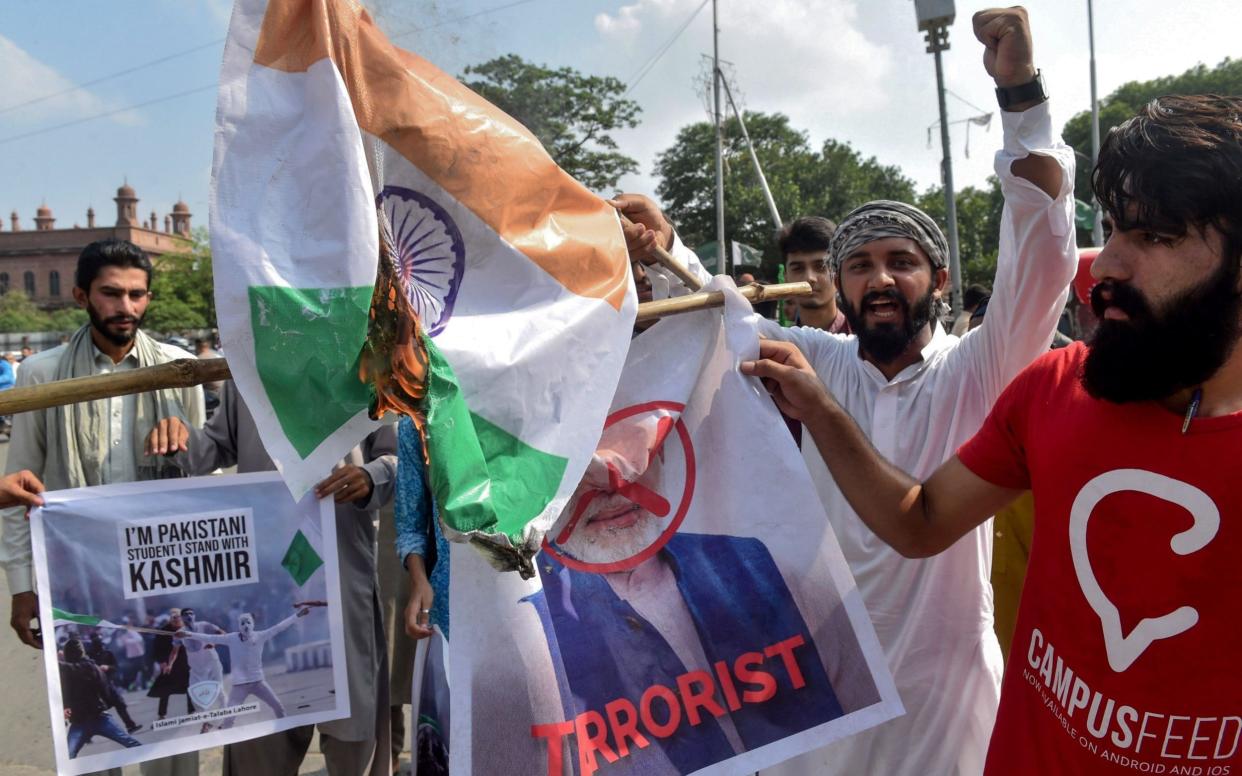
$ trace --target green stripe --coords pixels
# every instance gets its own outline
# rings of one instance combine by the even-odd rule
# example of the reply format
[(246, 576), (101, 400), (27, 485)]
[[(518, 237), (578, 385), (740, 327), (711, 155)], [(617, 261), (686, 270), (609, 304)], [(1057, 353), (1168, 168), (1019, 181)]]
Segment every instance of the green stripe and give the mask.
[(95, 616), (76, 614), (53, 607), (52, 611), (54, 620), (58, 622), (72, 622), (84, 625), (93, 626), (101, 622), (102, 618)]
[(319, 289), (264, 286), (250, 286), (249, 295), (257, 371), (282, 430), (299, 455), (305, 458), (347, 421), (369, 407), (372, 389), (358, 377), (359, 355), (367, 334), (372, 287)]
[(450, 365), (429, 337), (423, 337), (429, 356), (429, 373), (426, 406), (430, 483), (443, 519), (448, 526), (460, 532), (478, 531), (504, 534), (515, 544), (521, 541), (524, 527), (545, 509), (557, 492), (568, 462), (565, 458), (538, 450), (470, 410)]

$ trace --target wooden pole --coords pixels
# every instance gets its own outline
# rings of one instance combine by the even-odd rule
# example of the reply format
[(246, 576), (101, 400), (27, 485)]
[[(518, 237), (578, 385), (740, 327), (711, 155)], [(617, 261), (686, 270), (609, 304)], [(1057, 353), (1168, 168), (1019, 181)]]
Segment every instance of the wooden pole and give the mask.
[(702, 288), (702, 284), (697, 277), (690, 273), (689, 270), (663, 248), (656, 246), (654, 249), (657, 262), (671, 272), (688, 288), (692, 291), (698, 291)]
[(0, 416), (122, 395), (141, 393), (168, 388), (180, 388), (231, 379), (231, 373), (226, 360), (222, 358), (177, 360), (153, 366), (113, 373), (50, 382), (0, 392)]
[[(724, 306), (724, 291), (713, 291), (694, 294), (640, 304), (637, 316), (637, 322), (646, 322), (670, 315)], [(809, 283), (805, 282), (765, 285), (752, 284), (738, 289), (743, 297), (754, 303), (812, 295), (812, 290)]]
[[(228, 362), (223, 358), (206, 359), (180, 359), (163, 364), (120, 372), (50, 382), (0, 392), (0, 415), (9, 415), (115, 396), (141, 393), (170, 388), (180, 388), (232, 379)], [(697, 293), (685, 296), (639, 304), (637, 319), (640, 323), (671, 315), (724, 306), (723, 291)], [(766, 285), (751, 284), (738, 290), (753, 303), (812, 295), (809, 282)]]

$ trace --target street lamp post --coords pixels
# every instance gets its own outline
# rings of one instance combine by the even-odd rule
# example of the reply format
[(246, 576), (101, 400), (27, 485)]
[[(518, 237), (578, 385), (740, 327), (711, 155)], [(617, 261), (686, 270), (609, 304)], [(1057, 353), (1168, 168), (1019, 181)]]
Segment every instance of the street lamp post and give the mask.
[[(1092, 148), (1091, 161), (1093, 170), (1098, 159), (1100, 143), (1099, 108), (1097, 93), (1097, 86), (1094, 41), (1093, 16), (1093, 5), (1092, 0), (1087, 1), (1088, 12), (1089, 48), (1091, 103), (1091, 138)], [(1099, 203), (1093, 193), (1093, 223), (1092, 236), (1093, 244), (1098, 247), (1103, 245), (1103, 238), (1102, 215)]]
[(961, 313), (962, 287), (960, 251), (952, 168), (949, 129), (941, 52), (949, 48), (948, 29), (955, 19), (954, 0), (915, 0), (919, 29), (925, 32), (928, 53), (934, 54), (936, 72), (942, 148), (942, 181), (944, 192), (950, 254), (950, 304), (954, 314)]

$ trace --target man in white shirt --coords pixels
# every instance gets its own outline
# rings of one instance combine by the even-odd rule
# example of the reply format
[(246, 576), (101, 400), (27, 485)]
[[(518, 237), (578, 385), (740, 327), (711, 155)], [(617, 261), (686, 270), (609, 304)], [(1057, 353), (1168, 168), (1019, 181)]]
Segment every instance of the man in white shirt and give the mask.
[[(838, 289), (856, 336), (832, 335), (816, 329), (764, 325), (763, 336), (793, 341), (882, 455), (916, 478), (926, 478), (979, 428), (1002, 389), (1023, 368), (1048, 348), (1076, 263), (1073, 222), (1074, 151), (1055, 139), (1042, 85), (1033, 62), (1029, 23), (1023, 8), (980, 11), (974, 18), (975, 35), (985, 44), (985, 67), (998, 86), (1005, 140), (994, 167), (1005, 196), (996, 278), (986, 323), (959, 339), (945, 332), (934, 315), (947, 286), (945, 237), (924, 213), (897, 203), (869, 203), (843, 219), (832, 242)], [(852, 511), (814, 445), (804, 445), (803, 455), (884, 648), (907, 715), (774, 768), (773, 774), (968, 774), (981, 772), (998, 702), (1002, 658), (992, 627), (990, 523), (983, 523), (935, 559), (906, 560), (877, 538)], [(648, 204), (631, 197), (621, 207), (637, 225), (627, 228), (627, 242), (641, 253), (658, 239), (704, 276), (692, 253), (682, 247), (662, 217), (651, 217)]]
[[(172, 464), (144, 454), (145, 430), (162, 418), (177, 416), (197, 428), (204, 422), (204, 397), (198, 387), (114, 397), (15, 415), (7, 460), (8, 471), (30, 470), (51, 490), (160, 478), (169, 475)], [(58, 380), (128, 370), (194, 356), (183, 350), (157, 342), (140, 330), (150, 300), (151, 260), (140, 248), (124, 240), (102, 240), (86, 246), (78, 259), (73, 297), (91, 319), (63, 345), (27, 357), (18, 375), (16, 388)], [(34, 648), (42, 647), (30, 624), (39, 610), (33, 587), (30, 533), (24, 510), (17, 508), (4, 511), (0, 563), (5, 569), (12, 600), (10, 624), (21, 641)], [(143, 765), (144, 774), (176, 773), (180, 776), (197, 773), (197, 755), (191, 754)]]
[[(240, 631), (219, 635), (180, 630), (177, 637), (189, 642), (199, 642), (206, 645), (224, 645), (229, 647), (232, 664), (231, 680), (232, 684), (225, 708), (235, 707), (253, 694), (271, 708), (277, 719), (287, 716), (285, 710), (277, 695), (266, 681), (262, 661), (264, 648), (267, 642), (293, 625), (298, 618), (306, 616), (311, 610), (304, 606), (296, 612), (270, 628), (260, 631), (254, 630), (254, 614), (243, 613), (239, 619)], [(219, 726), (223, 729), (232, 728), (236, 717), (229, 717)]]

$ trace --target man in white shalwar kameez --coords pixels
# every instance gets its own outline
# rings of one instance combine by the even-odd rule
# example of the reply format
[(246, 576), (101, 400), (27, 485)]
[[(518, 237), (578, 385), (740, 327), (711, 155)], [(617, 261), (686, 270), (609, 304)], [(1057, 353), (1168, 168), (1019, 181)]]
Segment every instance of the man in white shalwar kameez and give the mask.
[[(1003, 144), (994, 165), (1005, 199), (994, 288), (985, 324), (960, 338), (947, 333), (935, 317), (947, 284), (947, 242), (936, 224), (917, 208), (890, 202), (867, 203), (841, 221), (832, 248), (840, 300), (856, 335), (833, 335), (811, 327), (783, 328), (768, 320), (760, 334), (796, 343), (832, 394), (860, 425), (883, 456), (916, 478), (925, 479), (977, 431), (1002, 390), (1017, 373), (1048, 348), (1077, 265), (1073, 216), (1074, 152), (1056, 137), (1033, 57), (1026, 11), (1017, 8), (979, 12), (974, 19), (976, 36), (986, 45), (985, 67), (998, 86), (998, 99), (1016, 96), (1002, 112)], [(810, 440), (802, 445), (804, 458), (883, 646), (906, 712), (902, 717), (777, 766), (764, 774), (932, 776), (981, 773), (999, 698), (1003, 659), (992, 627), (991, 521), (977, 527), (940, 556), (922, 560), (906, 560), (875, 536), (851, 509)], [(637, 224), (626, 227), (627, 242), (638, 259), (658, 240), (704, 280), (708, 275), (649, 203), (637, 197), (621, 197), (615, 204)], [(657, 265), (647, 270), (679, 282)]]

